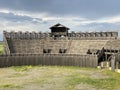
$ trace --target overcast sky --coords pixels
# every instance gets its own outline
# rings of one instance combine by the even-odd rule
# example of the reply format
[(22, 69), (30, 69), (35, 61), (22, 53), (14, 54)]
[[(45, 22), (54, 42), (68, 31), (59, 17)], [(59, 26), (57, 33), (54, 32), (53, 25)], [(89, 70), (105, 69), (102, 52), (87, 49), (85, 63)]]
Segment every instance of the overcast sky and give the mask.
[(10, 31), (37, 31), (50, 32), (49, 27), (57, 23), (60, 23), (70, 28), (71, 31), (77, 31), (75, 32), (83, 31), (87, 32), (92, 31), (120, 31), (120, 0), (0, 0), (0, 40), (2, 40), (2, 34), (3, 30)]

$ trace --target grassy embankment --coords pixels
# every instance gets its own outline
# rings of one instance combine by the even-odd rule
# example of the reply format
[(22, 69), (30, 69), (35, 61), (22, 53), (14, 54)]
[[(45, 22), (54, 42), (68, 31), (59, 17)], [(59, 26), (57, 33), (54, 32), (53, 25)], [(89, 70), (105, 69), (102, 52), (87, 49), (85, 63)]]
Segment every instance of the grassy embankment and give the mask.
[(1, 42), (0, 44), (0, 54), (2, 54), (3, 50), (3, 46)]

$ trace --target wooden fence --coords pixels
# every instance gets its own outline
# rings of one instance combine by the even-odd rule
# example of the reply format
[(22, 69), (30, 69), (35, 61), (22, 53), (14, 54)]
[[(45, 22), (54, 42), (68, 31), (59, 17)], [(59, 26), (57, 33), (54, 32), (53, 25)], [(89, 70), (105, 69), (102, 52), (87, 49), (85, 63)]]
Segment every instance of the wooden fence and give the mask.
[(116, 53), (118, 54), (115, 54), (115, 59), (116, 61), (120, 61), (120, 53)]
[(120, 69), (120, 53), (116, 54), (115, 55), (115, 68), (116, 68)]
[(73, 66), (88, 67), (97, 67), (98, 63), (98, 57), (95, 55), (84, 55), (68, 54), (13, 54), (11, 55), (0, 55), (0, 67), (18, 66), (25, 65), (54, 65), (69, 66)]

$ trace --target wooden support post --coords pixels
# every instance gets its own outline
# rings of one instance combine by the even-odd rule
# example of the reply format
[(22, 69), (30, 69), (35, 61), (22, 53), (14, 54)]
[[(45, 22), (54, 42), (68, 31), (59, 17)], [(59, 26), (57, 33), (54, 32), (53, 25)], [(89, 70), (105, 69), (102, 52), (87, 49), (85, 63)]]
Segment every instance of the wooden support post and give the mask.
[(105, 61), (107, 61), (107, 54), (105, 54)]
[(119, 62), (117, 60), (115, 68), (118, 69), (119, 67)]
[(112, 71), (115, 71), (115, 56), (113, 55), (111, 59), (111, 67)]

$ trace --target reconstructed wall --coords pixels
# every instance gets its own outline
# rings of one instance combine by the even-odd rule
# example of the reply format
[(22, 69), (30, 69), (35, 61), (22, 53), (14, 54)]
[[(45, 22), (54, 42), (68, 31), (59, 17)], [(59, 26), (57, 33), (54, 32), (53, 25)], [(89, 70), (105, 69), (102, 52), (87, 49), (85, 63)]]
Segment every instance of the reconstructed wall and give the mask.
[[(111, 48), (116, 49), (117, 47), (120, 51), (119, 45), (120, 47), (120, 40), (118, 37), (118, 32), (98, 32), (92, 33), (94, 32), (88, 33), (68, 33), (68, 36), (66, 37), (52, 37), (51, 33), (39, 33), (31, 32), (33, 33), (28, 32), (22, 33), (24, 32), (4, 32), (4, 49), (6, 56), (0, 56), (0, 61), (2, 64), (2, 66), (20, 65), (24, 65), (28, 64), (30, 65), (34, 64), (51, 65), (71, 65), (87, 67), (96, 67), (98, 63), (98, 59), (99, 61), (103, 61), (99, 59), (104, 58), (104, 56), (101, 56), (104, 54), (104, 50), (110, 47)], [(100, 52), (99, 55), (98, 55), (95, 53), (91, 53), (97, 55), (93, 56), (88, 54), (88, 49), (91, 52), (96, 52), (100, 50), (101, 52), (103, 49), (103, 53)], [(11, 54), (15, 54), (13, 55), (11, 57)]]
[(69, 66), (73, 66), (88, 67), (92, 67), (96, 68), (98, 64), (98, 59), (96, 55), (82, 55), (68, 54), (64, 55), (66, 54), (16, 54), (12, 55), (0, 55), (0, 67), (16, 66), (27, 65), (54, 65)]
[[(87, 51), (90, 49), (96, 49), (100, 50), (104, 47), (110, 46), (109, 45), (109, 42), (113, 42), (110, 40), (113, 40), (117, 46), (118, 41), (116, 41), (116, 38), (118, 34), (117, 32), (100, 32), (92, 33), (94, 32), (88, 33), (69, 33), (67, 37), (51, 37), (51, 33), (39, 33), (31, 32), (33, 33), (28, 32), (22, 33), (24, 32), (4, 32), (4, 43), (5, 43), (4, 47), (5, 53), (32, 53), (41, 54), (45, 53), (42, 51), (49, 49), (51, 50), (50, 53), (56, 53), (56, 54), (60, 53), (60, 49), (63, 49), (67, 51), (64, 53), (77, 54), (87, 54)], [(108, 45), (106, 45), (107, 43)]]
[(59, 53), (59, 49), (64, 49), (68, 48), (68, 42), (70, 41), (65, 40), (67, 41), (63, 40), (56, 40), (58, 41), (54, 40), (37, 40), (33, 39), (35, 40), (11, 40), (9, 44), (11, 51), (11, 53), (35, 53), (42, 54), (43, 53), (43, 49), (51, 49), (51, 53)]
[(115, 53), (115, 57), (114, 64), (116, 69), (120, 69), (120, 53), (116, 54)]
[(117, 40), (110, 40), (106, 43), (105, 48), (108, 49), (112, 49), (119, 50), (120, 48), (120, 39), (115, 39)]
[(50, 50), (49, 54), (50, 53), (56, 53), (56, 54), (60, 53), (60, 49), (66, 50), (67, 51), (63, 53), (78, 54), (87, 54), (87, 52), (90, 48), (91, 50), (94, 49), (101, 50), (103, 48), (110, 48), (108, 47), (114, 48), (118, 48), (120, 44), (119, 42), (120, 40), (117, 38), (118, 34), (117, 32), (98, 32), (92, 33), (94, 32), (88, 33), (69, 33), (67, 37), (53, 37), (52, 38), (51, 33), (39, 33), (31, 32), (33, 33), (28, 32), (22, 33), (24, 32), (4, 32), (4, 43), (5, 43), (4, 47), (5, 53), (32, 53), (43, 54), (44, 52), (44, 50)]
[(58, 51), (61, 49), (66, 49), (66, 52), (64, 53), (75, 54), (85, 54), (83, 55), (87, 54), (88, 49), (96, 49), (101, 50), (105, 45), (108, 41), (109, 40), (52, 40), (48, 39), (44, 40), (34, 40), (36, 39), (32, 40), (13, 40), (15, 39), (8, 41), (10, 42), (9, 44), (11, 53), (34, 53), (43, 54), (43, 49), (49, 49), (52, 51), (49, 53), (57, 54), (61, 53)]
[[(23, 32), (25, 33), (21, 32), (8, 32), (4, 31), (4, 34), (6, 38), (19, 39), (40, 39), (49, 37), (50, 38), (52, 34), (53, 33), (44, 33), (38, 32), (40, 33), (32, 32)], [(87, 33), (89, 32), (83, 33), (84, 32), (77, 33), (71, 32), (73, 33), (68, 33), (68, 37), (67, 35), (68, 38), (74, 37), (72, 38), (76, 37), (77, 38), (82, 38), (86, 37), (90, 38), (91, 37), (95, 38), (98, 37), (118, 37), (118, 32), (93, 32)]]
[(8, 40), (6, 38), (4, 34), (3, 37), (3, 42), (4, 40), (3, 45), (4, 50), (3, 53), (6, 54), (10, 54), (10, 48), (8, 44)]
[(87, 54), (87, 52), (89, 49), (93, 49), (102, 50), (103, 46), (104, 47), (108, 40), (75, 40), (71, 41), (71, 43), (69, 53), (82, 54)]

